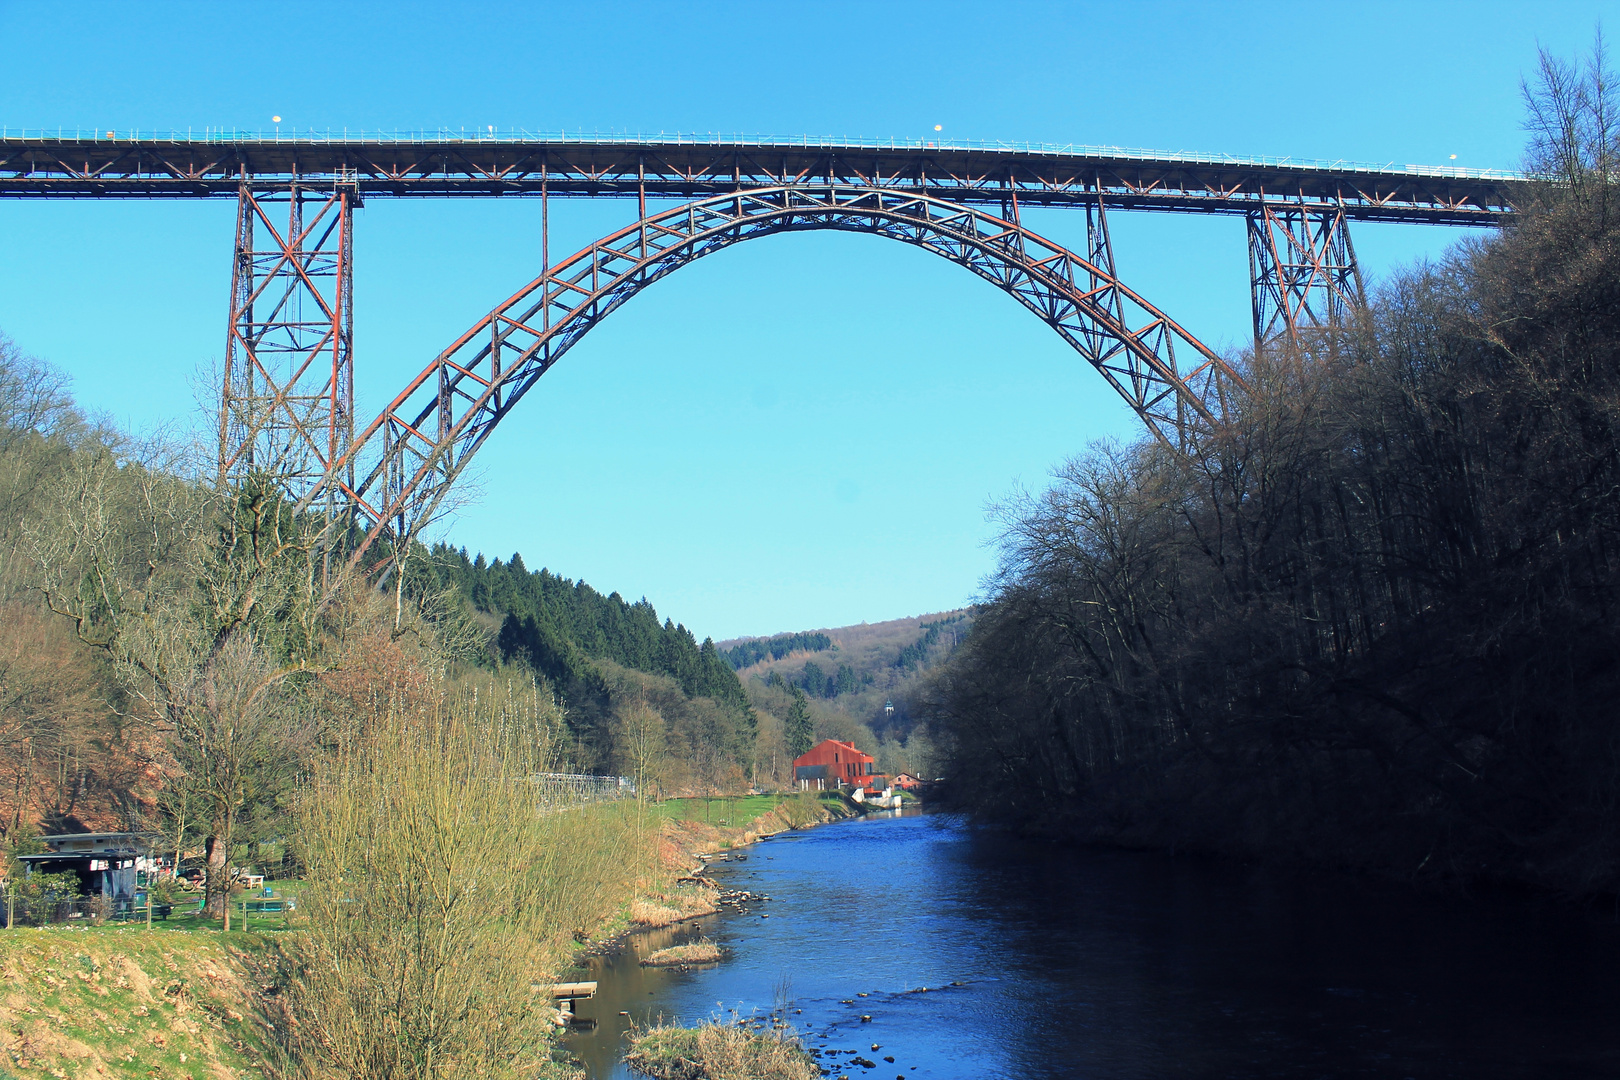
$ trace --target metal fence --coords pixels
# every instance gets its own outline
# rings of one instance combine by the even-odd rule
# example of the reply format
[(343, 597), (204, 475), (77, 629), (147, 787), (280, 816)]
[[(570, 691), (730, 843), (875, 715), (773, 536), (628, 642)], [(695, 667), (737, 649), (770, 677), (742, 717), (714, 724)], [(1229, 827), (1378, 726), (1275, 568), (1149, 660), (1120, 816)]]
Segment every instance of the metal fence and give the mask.
[[(13, 927), (36, 927), (48, 925), (92, 925), (112, 921), (144, 920), (147, 916), (145, 904), (128, 900), (116, 901), (103, 896), (67, 898), (25, 899), (0, 895), (0, 928), (8, 923)], [(172, 905), (156, 904), (156, 910), (159, 919), (193, 910), (199, 906), (197, 899), (176, 900)]]
[(635, 797), (635, 785), (631, 778), (620, 776), (602, 776), (589, 774), (539, 773), (530, 775), (530, 783), (536, 788), (541, 805), (549, 807), (573, 805)]

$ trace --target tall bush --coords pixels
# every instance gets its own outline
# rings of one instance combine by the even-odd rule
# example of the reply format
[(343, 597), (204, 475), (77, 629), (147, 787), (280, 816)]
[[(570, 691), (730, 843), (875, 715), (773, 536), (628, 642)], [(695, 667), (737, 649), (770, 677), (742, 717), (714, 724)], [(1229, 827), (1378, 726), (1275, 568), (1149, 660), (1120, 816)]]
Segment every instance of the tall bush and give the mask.
[(383, 703), (346, 744), (315, 765), (298, 810), (298, 836), (308, 873), (302, 906), (307, 929), (296, 947), (295, 1011), (303, 1030), (298, 1050), (313, 1072), (357, 1078), (423, 1078), (449, 1075), (532, 1076), (550, 1066), (551, 977), (571, 930), (602, 917), (605, 900), (648, 867), (652, 837), (633, 807), (554, 809), (543, 806), (531, 775), (547, 766), (560, 717), (546, 698), (463, 693), (426, 704)]

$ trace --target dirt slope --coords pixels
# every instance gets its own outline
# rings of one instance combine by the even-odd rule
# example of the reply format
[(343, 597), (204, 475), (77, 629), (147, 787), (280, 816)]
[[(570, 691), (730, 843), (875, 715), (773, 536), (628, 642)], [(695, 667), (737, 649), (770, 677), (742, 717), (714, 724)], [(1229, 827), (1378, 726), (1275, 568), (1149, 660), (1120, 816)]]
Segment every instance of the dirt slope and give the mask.
[(272, 946), (262, 937), (122, 928), (0, 930), (0, 1076), (74, 1078), (129, 1077), (214, 1079), (265, 1076), (266, 1009), (274, 994)]

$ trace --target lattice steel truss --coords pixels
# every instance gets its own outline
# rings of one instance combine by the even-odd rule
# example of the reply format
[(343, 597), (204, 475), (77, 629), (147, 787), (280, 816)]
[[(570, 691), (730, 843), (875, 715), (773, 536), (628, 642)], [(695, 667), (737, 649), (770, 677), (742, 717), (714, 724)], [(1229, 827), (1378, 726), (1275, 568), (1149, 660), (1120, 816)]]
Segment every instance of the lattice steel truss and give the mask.
[(221, 481), (236, 479), (256, 469), (271, 470), (294, 492), (327, 491), (326, 508), (334, 514), (344, 507), (341, 488), (324, 480), (352, 478), (352, 468), (342, 461), (354, 439), (352, 352), (352, 218), (357, 201), (351, 188), (312, 192), (294, 183), (266, 188), (243, 183), (239, 191), (228, 338), (222, 380), (218, 466)]
[[(697, 201), (641, 219), (549, 269), (470, 328), (421, 372), (355, 440), (352, 448), (306, 497), (306, 503), (334, 490), (353, 503), (369, 532), (355, 559), (385, 531), (404, 538), (432, 518), (449, 488), (499, 422), (574, 343), (637, 292), (682, 266), (740, 241), (794, 230), (835, 229), (887, 236), (951, 259), (1007, 292), (1051, 326), (1116, 389), (1155, 434), (1173, 444), (1193, 438), (1212, 418), (1205, 396), (1216, 383), (1242, 387), (1241, 379), (1223, 360), (1116, 278), (1101, 216), (1091, 231), (1091, 259), (1083, 258), (1003, 217), (927, 196), (861, 187), (795, 186), (743, 191)], [(358, 458), (367, 461), (356, 482), (346, 477)]]
[(1297, 342), (1302, 335), (1341, 328), (1349, 322), (1352, 313), (1365, 306), (1364, 288), (1343, 210), (1278, 201), (1265, 203), (1260, 210), (1247, 215), (1255, 348), (1259, 350), (1281, 337)]
[[(1363, 288), (1346, 225), (1351, 220), (1495, 227), (1514, 213), (1515, 192), (1539, 178), (1492, 171), (1150, 152), (1103, 147), (675, 135), (660, 138), (435, 132), (324, 134), (58, 132), (0, 132), (0, 198), (237, 198), (239, 207), (217, 460), (223, 481), (257, 469), (273, 469), (303, 506), (355, 512), (369, 547), (382, 532), (413, 536), (500, 418), (583, 333), (644, 286), (683, 264), (739, 240), (794, 229), (842, 229), (889, 236), (948, 257), (999, 286), (1044, 319), (1113, 385), (1155, 434), (1173, 444), (1196, 438), (1224, 389), (1242, 384), (1216, 356), (1118, 280), (1109, 239), (1107, 210), (1243, 215), (1247, 218), (1256, 350), (1344, 327), (1363, 304)], [(542, 244), (542, 274), (434, 360), (357, 439), (354, 435), (352, 360), (352, 213), (362, 197), (538, 197), (544, 222), (549, 198), (636, 198), (641, 219), (551, 270)], [(1019, 204), (1085, 209), (1088, 239), (1083, 259), (1020, 225)], [(698, 200), (649, 218), (647, 198)]]
[(1011, 188), (1024, 206), (1080, 206), (1104, 196), (1110, 208), (1246, 215), (1275, 200), (1302, 200), (1313, 207), (1338, 208), (1358, 220), (1490, 225), (1512, 210), (1511, 186), (1535, 178), (1462, 169), (1358, 165), (1354, 163), (1169, 154), (1105, 148), (903, 143), (889, 145), (804, 139), (535, 137), (434, 133), (383, 135), (168, 135), (96, 132), (54, 138), (38, 132), (20, 137), (0, 135), (0, 198), (234, 198), (244, 171), (267, 181), (353, 185), (361, 197), (511, 197), (537, 196), (704, 198), (741, 189), (808, 184), (900, 189), (965, 204), (997, 205)]

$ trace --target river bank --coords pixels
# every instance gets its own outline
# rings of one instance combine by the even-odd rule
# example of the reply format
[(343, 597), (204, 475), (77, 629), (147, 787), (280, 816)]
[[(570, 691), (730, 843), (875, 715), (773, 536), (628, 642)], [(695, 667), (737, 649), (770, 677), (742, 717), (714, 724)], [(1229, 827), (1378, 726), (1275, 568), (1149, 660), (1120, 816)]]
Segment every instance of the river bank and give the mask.
[[(288, 977), (286, 955), (304, 932), (295, 927), (256, 933), (223, 933), (215, 926), (147, 929), (140, 925), (57, 926), (0, 931), (0, 1076), (264, 1076), (281, 1075), (285, 1048), (282, 979)], [(667, 915), (666, 927), (678, 929), (723, 909), (722, 893), (700, 880), (705, 864), (767, 836), (842, 818), (856, 812), (844, 804), (788, 797), (749, 822), (734, 827), (681, 816), (692, 811), (666, 805), (648, 840), (657, 848), (659, 872), (603, 907), (611, 912), (593, 927), (575, 929), (574, 941), (587, 943), (580, 953), (615, 949), (633, 935), (660, 932), (631, 918)], [(556, 955), (559, 976), (586, 957), (565, 950)]]
[(697, 803), (701, 800), (673, 800), (658, 807), (661, 820), (656, 845), (662, 876), (647, 887), (624, 897), (619, 907), (595, 926), (574, 931), (579, 948), (572, 954), (575, 967), (582, 970), (592, 958), (620, 951), (632, 937), (670, 928), (715, 914), (722, 903), (712, 880), (704, 875), (710, 864), (724, 865), (733, 857), (728, 853), (783, 833), (859, 816), (861, 809), (847, 798), (797, 795), (778, 798), (767, 811), (738, 826), (685, 816), (669, 809), (670, 803)]
[[(635, 938), (626, 952), (591, 961), (599, 995), (580, 1009), (597, 1027), (569, 1032), (564, 1041), (595, 1080), (631, 1080), (618, 1055), (628, 1026), (785, 1016), (832, 1075), (932, 1077), (1139, 1077), (1176, 1076), (1457, 1078), (1604, 1077), (1620, 1074), (1620, 1049), (1610, 1030), (1620, 1010), (1620, 927), (1581, 908), (1515, 896), (1437, 897), (1376, 880), (1149, 852), (1069, 848), (974, 829), (952, 815), (906, 813), (858, 818), (778, 837), (709, 872), (723, 889), (769, 895), (771, 900)], [(726, 952), (720, 964), (683, 971), (641, 967), (639, 955), (703, 936)]]

